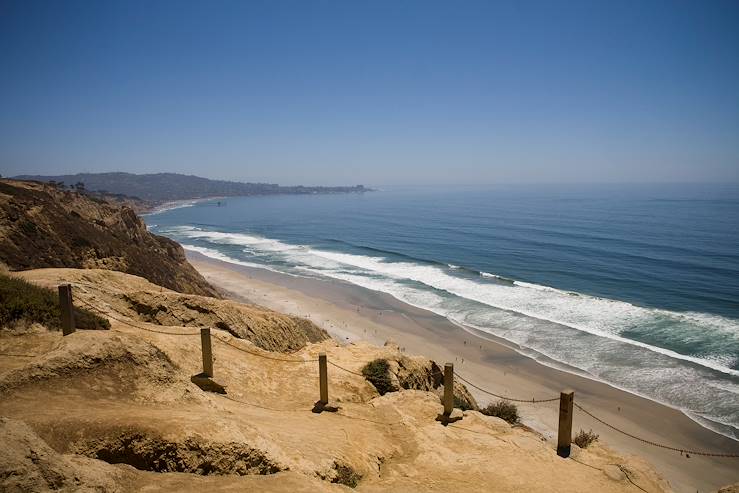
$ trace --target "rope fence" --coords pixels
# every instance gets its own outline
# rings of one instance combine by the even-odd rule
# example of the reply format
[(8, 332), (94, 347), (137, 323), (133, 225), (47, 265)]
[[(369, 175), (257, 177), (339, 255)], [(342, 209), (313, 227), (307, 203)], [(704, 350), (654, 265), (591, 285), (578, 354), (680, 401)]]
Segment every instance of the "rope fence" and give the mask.
[[(154, 333), (165, 335), (184, 336), (199, 336), (200, 332), (192, 333), (185, 333), (173, 332), (151, 329), (116, 317), (89, 303), (82, 299), (77, 298), (83, 305), (99, 314), (110, 318), (131, 327)], [(305, 363), (319, 361), (316, 359), (289, 359), (270, 356), (247, 350), (246, 348), (240, 347), (223, 338), (216, 336), (216, 340), (233, 348), (248, 354), (270, 360), (295, 363)], [(299, 351), (299, 349), (291, 353)]]
[(59, 340), (54, 346), (44, 353), (33, 354), (23, 353), (0, 352), (0, 356), (12, 357), (19, 358), (36, 358), (52, 352), (58, 349), (62, 345), (63, 340)]
[(311, 410), (310, 408), (282, 409), (275, 408), (254, 403), (247, 402), (224, 394), (220, 396), (230, 401), (244, 405), (277, 412), (307, 412)]
[[(200, 385), (206, 382), (201, 388), (208, 390), (216, 387), (223, 398), (241, 404), (279, 412), (302, 412), (311, 411), (315, 413), (328, 412), (344, 418), (360, 420), (388, 426), (403, 424), (402, 421), (392, 422), (383, 422), (339, 412), (340, 407), (330, 403), (328, 395), (328, 383), (327, 368), (328, 364), (344, 372), (363, 378), (363, 374), (328, 360), (325, 353), (320, 353), (318, 358), (300, 359), (272, 356), (247, 349), (215, 334), (217, 341), (234, 349), (253, 356), (283, 363), (319, 363), (319, 379), (320, 397), (313, 408), (279, 409), (245, 401), (226, 395), (223, 387), (213, 382), (213, 363), (210, 328), (200, 328), (199, 333), (184, 333), (155, 330), (117, 317), (80, 298), (76, 298), (81, 304), (102, 315), (134, 328), (158, 334), (176, 336), (201, 336), (204, 373), (192, 377), (192, 381)], [(647, 445), (679, 453), (687, 458), (691, 455), (718, 458), (739, 458), (739, 454), (691, 450), (653, 441), (628, 432), (595, 415), (574, 401), (574, 391), (562, 391), (559, 397), (525, 399), (503, 395), (481, 387), (454, 371), (452, 363), (446, 363), (444, 373), (432, 372), (429, 377), (434, 378), (439, 376), (443, 377), (444, 393), (442, 400), (444, 411), (436, 419), (446, 426), (463, 418), (451, 416), (454, 407), (453, 382), (455, 376), (461, 381), (480, 392), (502, 400), (524, 404), (539, 404), (559, 401), (559, 416), (557, 453), (564, 458), (569, 458), (572, 436), (573, 408), (578, 410), (609, 429)], [(71, 284), (59, 285), (59, 298), (61, 307), (63, 332), (65, 336), (75, 332), (74, 323)], [(35, 357), (35, 355), (0, 353), (0, 355), (15, 357)]]
[(503, 395), (497, 394), (482, 388), (474, 384), (460, 375), (460, 374), (455, 371), (455, 376), (468, 385), (488, 395), (504, 400), (514, 402), (529, 404), (547, 403), (550, 402), (559, 401), (560, 397), (551, 398), (547, 399), (538, 399), (534, 398), (530, 399), (525, 399), (515, 398)]
[(335, 363), (331, 361), (327, 362), (337, 368), (341, 370), (350, 374), (364, 378), (364, 374), (350, 370)]
[(135, 328), (149, 332), (165, 335), (184, 336), (198, 336), (200, 333), (186, 333), (172, 332), (161, 330), (157, 330), (145, 327), (112, 315), (84, 300), (80, 298), (76, 298), (76, 300), (82, 303), (86, 307), (94, 311), (99, 314), (129, 326)]
[[(634, 482), (630, 475), (628, 470), (623, 466), (619, 464), (607, 464), (617, 467), (624, 475), (629, 482), (634, 486), (643, 492), (648, 493), (645, 489)], [(605, 470), (601, 468), (578, 460), (572, 457), (568, 459), (585, 466), (605, 473)]]
[(739, 458), (739, 454), (731, 454), (710, 452), (698, 451), (674, 447), (642, 438), (627, 432), (611, 424), (596, 416), (575, 402), (574, 406), (579, 410), (605, 426), (619, 433), (636, 440), (649, 445), (660, 448), (681, 453), (680, 455), (687, 454), (689, 458), (689, 454), (700, 456), (731, 458)]
[[(222, 398), (240, 404), (265, 410), (280, 412), (292, 412), (303, 413), (312, 411), (312, 408), (305, 407), (290, 409), (272, 407), (245, 401), (240, 399), (237, 399), (227, 395), (221, 395)], [(342, 412), (337, 412), (332, 415), (347, 419), (367, 422), (384, 426), (395, 426), (405, 424), (399, 420), (398, 421), (388, 422), (375, 420), (358, 416), (349, 415)]]
[(222, 343), (242, 352), (258, 357), (274, 361), (278, 361), (288, 363), (305, 363), (318, 362), (318, 359), (290, 359), (270, 356), (247, 350), (246, 348), (240, 347), (234, 344), (229, 341), (218, 336), (215, 336), (215, 339)]
[(0, 352), (0, 356), (12, 357), (19, 358), (34, 358), (42, 355), (38, 354), (30, 354), (10, 353)]

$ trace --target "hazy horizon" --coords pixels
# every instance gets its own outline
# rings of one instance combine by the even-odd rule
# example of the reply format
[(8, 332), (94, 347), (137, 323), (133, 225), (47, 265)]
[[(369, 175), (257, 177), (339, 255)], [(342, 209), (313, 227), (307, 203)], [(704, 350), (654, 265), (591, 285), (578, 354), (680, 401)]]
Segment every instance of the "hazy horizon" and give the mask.
[(3, 178), (13, 178), (26, 175), (51, 176), (76, 175), (110, 173), (130, 173), (138, 175), (159, 174), (171, 173), (216, 180), (270, 184), (285, 186), (349, 186), (362, 185), (366, 187), (378, 187), (418, 189), (447, 187), (456, 188), (491, 188), (499, 186), (564, 187), (571, 186), (575, 187), (586, 186), (615, 186), (638, 186), (651, 187), (694, 186), (698, 187), (705, 186), (711, 187), (718, 186), (739, 190), (739, 181), (728, 182), (714, 181), (564, 181), (518, 181), (467, 183), (462, 182), (436, 183), (415, 183), (411, 182), (403, 183), (360, 183), (348, 182), (342, 183), (280, 182), (265, 180), (221, 178), (210, 176), (205, 173), (196, 174), (173, 171), (149, 171), (133, 173), (129, 171), (110, 170), (108, 171), (84, 171), (65, 173), (42, 174), (38, 173), (24, 173), (13, 175), (2, 175)]
[(7, 2), (0, 6), (0, 57), (4, 75), (0, 83), (0, 174), (67, 174), (116, 171), (139, 173), (175, 172), (217, 179), (297, 185), (454, 185), (524, 183), (737, 183), (739, 177), (739, 2), (652, 2), (617, 4), (587, 2), (467, 3), (455, 6), (439, 2), (357, 5), (334, 2), (221, 2), (214, 4), (170, 2)]

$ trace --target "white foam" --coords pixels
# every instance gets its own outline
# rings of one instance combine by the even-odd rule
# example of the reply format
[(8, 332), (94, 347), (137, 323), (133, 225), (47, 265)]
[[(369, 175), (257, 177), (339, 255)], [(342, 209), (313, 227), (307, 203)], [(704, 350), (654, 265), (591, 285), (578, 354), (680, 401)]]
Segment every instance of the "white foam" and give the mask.
[(506, 278), (504, 278), (495, 274), (490, 273), (486, 272), (480, 272), (480, 276), (484, 278), (491, 278), (500, 279), (502, 280)]
[(146, 213), (140, 215), (144, 216), (150, 216), (177, 209), (191, 207), (197, 204), (201, 200), (189, 200), (187, 201), (178, 201), (168, 202), (157, 207), (153, 211)]
[(249, 267), (263, 268), (263, 266), (259, 264), (238, 260), (222, 253), (214, 249), (187, 244), (182, 244), (182, 247), (187, 250), (193, 251), (214, 259), (226, 262)]
[[(501, 278), (495, 274), (481, 273), (479, 280), (455, 276), (443, 267), (409, 262), (393, 262), (381, 257), (326, 251), (247, 234), (204, 231), (198, 228), (182, 227), (167, 230), (180, 236), (218, 244), (240, 246), (247, 253), (265, 261), (290, 266), (286, 270), (240, 260), (213, 249), (192, 245), (182, 246), (213, 258), (245, 266), (262, 268), (293, 275), (298, 272), (338, 279), (390, 295), (408, 304), (429, 310), (464, 326), (471, 326), (520, 345), (520, 352), (551, 366), (563, 369), (557, 361), (579, 369), (593, 378), (630, 392), (676, 407), (706, 426), (730, 437), (733, 432), (719, 429), (718, 423), (736, 429), (732, 407), (738, 400), (739, 388), (732, 380), (739, 372), (728, 367), (735, 363), (731, 357), (723, 355), (692, 357), (623, 337), (620, 332), (631, 327), (641, 327), (663, 318), (667, 325), (682, 324), (687, 334), (712, 331), (731, 340), (739, 334), (739, 321), (708, 314), (690, 312), (682, 313), (638, 307), (628, 303), (569, 292), (525, 282), (502, 285), (483, 278)], [(633, 380), (633, 368), (640, 368), (639, 380)], [(717, 378), (711, 369), (730, 376)], [(711, 417), (704, 411), (710, 403)], [(443, 290), (456, 296), (442, 296)]]
[[(204, 231), (186, 226), (177, 232), (189, 238), (203, 239), (216, 243), (245, 246), (254, 252), (265, 252), (278, 255), (291, 264), (304, 267), (315, 273), (346, 280), (375, 290), (389, 292), (391, 284), (363, 278), (380, 276), (399, 281), (412, 281), (499, 309), (513, 312), (565, 326), (681, 360), (704, 366), (730, 375), (739, 376), (739, 371), (729, 368), (727, 358), (705, 358), (686, 355), (621, 336), (624, 330), (655, 323), (655, 317), (662, 317), (674, 323), (687, 323), (695, 326), (695, 330), (714, 331), (730, 337), (739, 337), (739, 321), (714, 315), (695, 313), (682, 313), (639, 307), (626, 302), (573, 293), (531, 283), (515, 281), (513, 286), (479, 281), (452, 275), (439, 267), (408, 262), (390, 262), (383, 258), (320, 250), (304, 246), (287, 244), (281, 241), (248, 234)], [(364, 270), (364, 276), (347, 274), (348, 268)], [(485, 277), (501, 277), (494, 274), (480, 273)], [(398, 294), (396, 286), (394, 295)], [(435, 307), (421, 306), (429, 309)]]
[[(307, 277), (291, 272), (278, 269), (266, 264), (243, 261), (224, 254), (217, 250), (209, 248), (183, 243), (181, 245), (184, 249), (196, 252), (208, 257), (218, 260), (234, 264), (252, 268), (262, 269), (281, 274), (283, 274), (295, 277)], [(310, 271), (315, 273), (318, 271)]]
[[(680, 354), (674, 351), (654, 346), (620, 336), (617, 332), (629, 327), (635, 327), (650, 320), (656, 313), (676, 320), (685, 319), (686, 315), (667, 311), (646, 309), (624, 302), (582, 295), (574, 296), (567, 292), (544, 286), (520, 283), (513, 287), (502, 285), (480, 284), (468, 279), (453, 277), (436, 267), (409, 263), (386, 262), (381, 258), (314, 250), (315, 255), (383, 274), (398, 279), (410, 279), (447, 292), (491, 306), (578, 329), (599, 336), (634, 345), (675, 358), (706, 366), (718, 371), (739, 376), (739, 372), (710, 360)], [(700, 321), (725, 329), (729, 327), (732, 334), (737, 335), (736, 323), (722, 317), (706, 316)]]
[[(508, 339), (519, 344), (528, 344), (532, 347), (520, 346), (519, 352), (546, 365), (560, 370), (571, 371), (573, 367), (581, 370), (580, 374), (628, 392), (651, 399), (684, 412), (690, 417), (701, 416), (690, 409), (705, 409), (707, 403), (722, 402), (723, 411), (731, 407), (731, 402), (736, 402), (739, 394), (739, 386), (726, 380), (716, 380), (703, 374), (705, 366), (691, 367), (681, 365), (677, 359), (664, 355), (656, 355), (650, 358), (650, 367), (643, 366), (644, 355), (636, 355), (637, 361), (624, 360), (619, 368), (603, 364), (599, 356), (605, 353), (622, 353), (618, 345), (624, 341), (604, 337), (595, 347), (588, 341), (575, 342), (559, 329), (550, 325), (548, 335), (543, 335), (536, 341), (530, 339), (529, 324), (520, 323), (520, 329), (516, 333), (486, 324), (482, 326), (470, 324), (462, 314), (455, 314), (444, 306), (444, 299), (426, 290), (412, 288), (388, 279), (373, 280), (365, 276), (352, 276), (326, 270), (323, 274), (368, 288), (386, 293), (406, 303), (426, 309), (445, 317), (462, 328), (473, 327), (478, 330)], [(702, 425), (731, 438), (736, 438), (736, 427), (729, 417), (713, 413), (708, 419), (695, 419)], [(557, 338), (564, 341), (570, 351), (566, 356), (567, 366), (560, 363), (563, 353), (557, 351), (551, 342)], [(633, 378), (633, 367), (640, 367), (640, 376), (637, 382)], [(637, 346), (634, 351), (642, 349)]]
[(227, 233), (211, 231), (204, 231), (198, 228), (186, 227), (181, 227), (179, 233), (190, 238), (203, 238), (215, 243), (247, 246), (258, 249), (276, 252), (292, 250), (298, 250), (304, 247), (289, 245), (278, 241), (256, 236), (238, 233)]

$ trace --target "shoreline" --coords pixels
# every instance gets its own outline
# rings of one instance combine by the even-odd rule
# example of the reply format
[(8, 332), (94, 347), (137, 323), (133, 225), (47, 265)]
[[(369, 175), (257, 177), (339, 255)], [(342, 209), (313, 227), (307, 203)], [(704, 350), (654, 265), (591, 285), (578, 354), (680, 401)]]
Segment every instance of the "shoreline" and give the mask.
[[(739, 453), (739, 442), (703, 427), (678, 410), (583, 376), (546, 365), (522, 354), (510, 345), (488, 334), (478, 334), (469, 328), (463, 328), (438, 315), (406, 304), (390, 296), (341, 281), (295, 277), (260, 268), (243, 266), (210, 258), (192, 251), (186, 251), (188, 259), (207, 280), (237, 300), (260, 305), (285, 313), (306, 317), (325, 329), (338, 341), (348, 343), (364, 340), (380, 346), (390, 338), (409, 353), (423, 355), (439, 362), (454, 362), (457, 372), (476, 385), (496, 393), (524, 399), (543, 399), (555, 397), (565, 388), (575, 389), (575, 402), (613, 425), (651, 441), (687, 449)], [(607, 445), (618, 451), (636, 454), (650, 461), (670, 482), (676, 491), (710, 491), (739, 480), (735, 459), (694, 456), (689, 459), (678, 453), (646, 445), (611, 430), (576, 410), (573, 431), (594, 429)], [(518, 404), (524, 423), (542, 433), (549, 441), (556, 438), (558, 402), (547, 404)], [(481, 405), (496, 400), (471, 387), (471, 391)]]
[(222, 200), (226, 198), (225, 196), (219, 196), (215, 197), (207, 197), (191, 199), (183, 199), (163, 202), (152, 206), (149, 209), (144, 211), (139, 214), (141, 216), (151, 216), (172, 210), (194, 206), (200, 203), (212, 200)]

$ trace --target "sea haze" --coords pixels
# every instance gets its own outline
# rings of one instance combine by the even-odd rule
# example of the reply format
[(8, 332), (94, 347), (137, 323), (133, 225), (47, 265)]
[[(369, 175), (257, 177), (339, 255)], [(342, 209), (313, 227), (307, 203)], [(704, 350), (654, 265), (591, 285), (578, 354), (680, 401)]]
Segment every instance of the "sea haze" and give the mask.
[(187, 248), (221, 260), (266, 268), (293, 275), (339, 279), (389, 294), (405, 302), (435, 312), (459, 324), (484, 331), (514, 343), (522, 353), (550, 365), (565, 368), (680, 409), (703, 425), (739, 440), (739, 185), (642, 185), (512, 186), (491, 187), (395, 188), (360, 194), (231, 198), (194, 204), (146, 216), (152, 231), (175, 239)]

